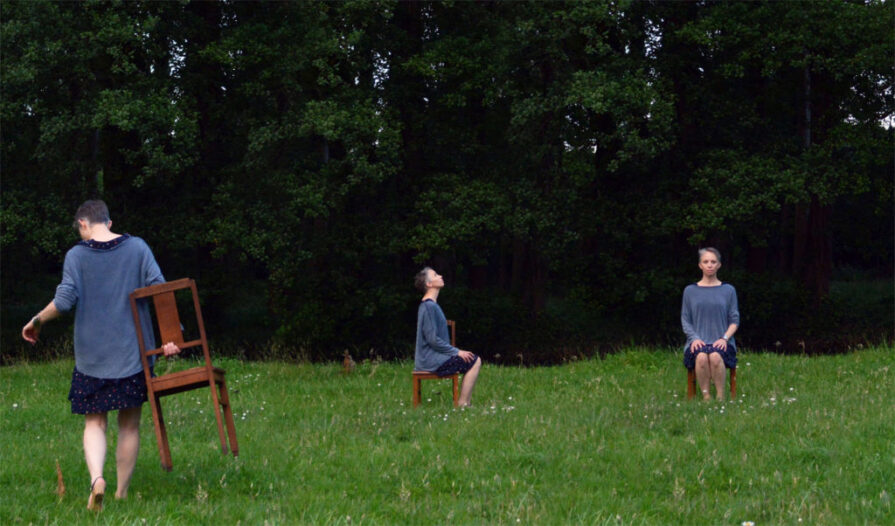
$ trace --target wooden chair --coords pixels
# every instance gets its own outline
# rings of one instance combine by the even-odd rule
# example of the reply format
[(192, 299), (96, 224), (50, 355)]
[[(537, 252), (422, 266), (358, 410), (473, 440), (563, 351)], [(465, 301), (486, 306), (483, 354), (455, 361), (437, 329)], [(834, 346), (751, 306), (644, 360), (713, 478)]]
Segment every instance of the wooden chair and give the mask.
[[(697, 391), (695, 369), (687, 369), (687, 399), (692, 399), (696, 394), (696, 389)], [(736, 398), (736, 368), (728, 369), (729, 373), (730, 391), (730, 398), (732, 399)]]
[[(421, 384), (422, 380), (433, 380), (452, 379), (453, 404), (455, 408), (458, 406), (459, 394), (458, 385), (459, 373), (444, 377), (440, 377), (431, 372), (423, 371), (413, 371), (412, 376), (412, 393), (413, 407), (415, 408), (421, 403)], [(451, 334), (451, 345), (456, 347), (456, 323), (452, 320), (446, 320)]]
[[(238, 448), (233, 417), (225, 380), (225, 371), (212, 365), (205, 332), (195, 281), (187, 278), (137, 289), (130, 294), (130, 303), (135, 322), (154, 425), (162, 466), (167, 471), (172, 470), (172, 462), (166, 429), (160, 402), (161, 397), (199, 388), (210, 388), (222, 451), (226, 455), (228, 448), (224, 430), (225, 420), (230, 449), (234, 456), (238, 455)], [(204, 356), (204, 365), (151, 378), (150, 358), (164, 353), (161, 348), (146, 349), (138, 309), (137, 300), (147, 301), (152, 298), (156, 322), (160, 339), (158, 343), (162, 345), (173, 341), (181, 350), (201, 346)], [(199, 338), (184, 342), (184, 335), (176, 301), (175, 292), (187, 289), (191, 291)]]

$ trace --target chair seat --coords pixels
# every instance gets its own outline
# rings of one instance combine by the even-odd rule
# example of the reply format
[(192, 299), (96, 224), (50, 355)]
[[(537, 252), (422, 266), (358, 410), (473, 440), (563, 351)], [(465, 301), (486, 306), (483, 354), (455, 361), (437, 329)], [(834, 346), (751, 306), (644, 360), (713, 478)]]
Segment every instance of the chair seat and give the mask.
[(439, 376), (433, 372), (427, 371), (413, 371), (413, 376), (420, 379), (442, 379), (440, 378), (448, 379), (457, 374), (445, 376), (443, 377)]
[[(165, 396), (197, 388), (208, 384), (209, 380), (206, 367), (200, 366), (151, 379), (154, 390), (157, 396)], [(220, 384), (224, 382), (225, 374), (225, 370), (217, 367), (213, 367), (213, 377), (215, 384)]]

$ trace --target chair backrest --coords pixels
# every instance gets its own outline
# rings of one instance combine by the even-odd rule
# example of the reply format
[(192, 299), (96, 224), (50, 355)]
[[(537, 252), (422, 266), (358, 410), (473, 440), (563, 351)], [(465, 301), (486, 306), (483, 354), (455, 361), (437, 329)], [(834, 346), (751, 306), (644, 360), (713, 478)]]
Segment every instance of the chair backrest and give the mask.
[[(131, 310), (134, 317), (140, 349), (144, 367), (148, 371), (149, 357), (163, 353), (162, 346), (169, 342), (173, 342), (182, 350), (193, 347), (202, 346), (206, 366), (211, 368), (211, 361), (195, 281), (189, 278), (178, 280), (136, 289), (130, 295)], [(190, 289), (200, 339), (185, 341), (175, 293), (186, 289)], [(157, 343), (158, 347), (151, 349), (146, 349), (136, 300), (151, 298), (160, 339)]]
[(454, 320), (447, 320), (447, 324), (450, 331), (450, 338), (452, 346), (456, 347), (456, 324)]

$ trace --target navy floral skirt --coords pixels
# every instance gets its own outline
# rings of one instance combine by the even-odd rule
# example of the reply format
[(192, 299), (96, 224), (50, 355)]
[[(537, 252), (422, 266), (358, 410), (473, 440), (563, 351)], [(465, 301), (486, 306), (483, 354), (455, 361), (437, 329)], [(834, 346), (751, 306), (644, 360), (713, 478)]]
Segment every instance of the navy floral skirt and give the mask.
[(726, 351), (720, 350), (722, 349), (706, 345), (696, 352), (692, 352), (688, 349), (684, 351), (683, 363), (687, 369), (694, 370), (697, 355), (702, 353), (709, 354), (716, 352), (721, 356), (726, 368), (731, 369), (736, 368), (737, 363), (736, 352), (736, 348), (729, 344)]
[(96, 378), (82, 373), (74, 369), (68, 398), (71, 402), (71, 413), (76, 414), (99, 414), (111, 411), (136, 407), (140, 407), (147, 399), (147, 390), (143, 371), (125, 378), (111, 379)]
[(479, 357), (474, 354), (472, 360), (468, 362), (465, 361), (457, 355), (451, 357), (433, 372), (440, 377), (450, 376), (456, 373), (464, 374), (470, 370), (474, 365)]

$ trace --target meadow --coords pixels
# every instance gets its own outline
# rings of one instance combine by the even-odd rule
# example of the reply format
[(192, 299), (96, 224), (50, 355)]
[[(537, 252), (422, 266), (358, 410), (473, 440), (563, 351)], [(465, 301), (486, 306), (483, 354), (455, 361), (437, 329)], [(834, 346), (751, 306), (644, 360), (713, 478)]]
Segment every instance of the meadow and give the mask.
[[(352, 374), (342, 374), (341, 365), (217, 360), (227, 370), (240, 447), (239, 457), (221, 455), (207, 390), (164, 398), (174, 465), (172, 473), (160, 469), (149, 407), (144, 407), (141, 451), (128, 500), (109, 499), (99, 515), (85, 510), (89, 482), (81, 448), (82, 417), (71, 415), (66, 397), (73, 362), (65, 360), (0, 367), (0, 523), (7, 524), (528, 524), (663, 525), (667, 524), (754, 525), (895, 524), (895, 354), (892, 345), (881, 345), (838, 355), (812, 357), (740, 352), (737, 399), (723, 402), (686, 401), (685, 372), (676, 349), (631, 348), (602, 358), (573, 360), (551, 367), (484, 366), (471, 409), (452, 408), (449, 382), (424, 382), (422, 406), (411, 409), (410, 362), (362, 362)], [(110, 448), (106, 466), (106, 479), (114, 487), (114, 450)], [(63, 472), (67, 493), (57, 497), (56, 461)]]

